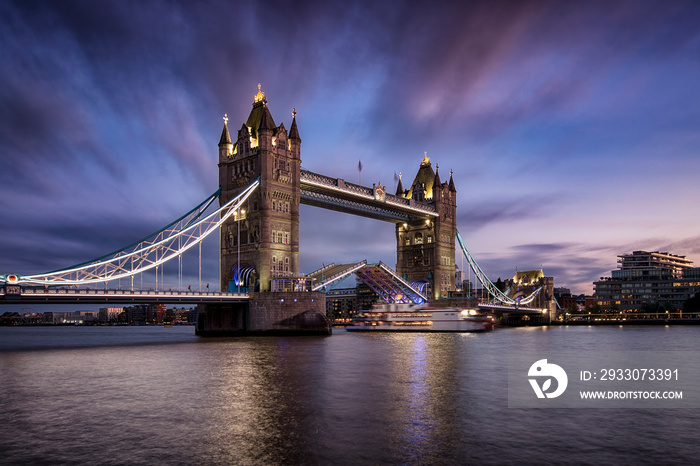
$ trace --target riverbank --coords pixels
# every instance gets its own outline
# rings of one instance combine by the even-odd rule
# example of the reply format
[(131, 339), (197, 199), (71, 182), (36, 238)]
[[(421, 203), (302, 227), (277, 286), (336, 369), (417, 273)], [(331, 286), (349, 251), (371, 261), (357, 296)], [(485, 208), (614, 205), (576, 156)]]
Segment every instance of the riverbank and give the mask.
[(599, 325), (603, 326), (616, 325), (659, 325), (663, 326), (670, 325), (700, 325), (700, 319), (693, 318), (691, 319), (678, 318), (674, 319), (592, 319), (578, 320), (556, 321), (552, 321), (551, 325), (566, 326), (584, 326)]

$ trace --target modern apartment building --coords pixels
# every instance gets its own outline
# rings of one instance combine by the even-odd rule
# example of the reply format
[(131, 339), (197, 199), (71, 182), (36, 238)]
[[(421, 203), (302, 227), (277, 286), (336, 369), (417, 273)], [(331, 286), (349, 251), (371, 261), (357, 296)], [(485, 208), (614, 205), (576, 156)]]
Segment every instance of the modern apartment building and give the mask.
[(655, 303), (665, 307), (669, 310), (677, 310), (682, 309), (684, 302), (700, 290), (700, 268), (693, 267), (693, 263), (685, 257), (664, 252), (635, 251), (630, 254), (623, 254), (618, 256), (619, 269), (611, 271), (611, 277), (603, 277), (594, 283), (594, 293), (598, 306), (605, 311), (641, 311), (645, 305)]

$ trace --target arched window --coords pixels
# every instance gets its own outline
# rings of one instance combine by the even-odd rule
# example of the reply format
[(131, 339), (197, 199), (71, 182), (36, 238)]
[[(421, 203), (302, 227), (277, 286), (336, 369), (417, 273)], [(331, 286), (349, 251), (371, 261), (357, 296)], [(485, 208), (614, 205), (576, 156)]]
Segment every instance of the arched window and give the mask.
[(414, 237), (414, 244), (423, 244), (423, 236), (421, 232), (417, 232)]

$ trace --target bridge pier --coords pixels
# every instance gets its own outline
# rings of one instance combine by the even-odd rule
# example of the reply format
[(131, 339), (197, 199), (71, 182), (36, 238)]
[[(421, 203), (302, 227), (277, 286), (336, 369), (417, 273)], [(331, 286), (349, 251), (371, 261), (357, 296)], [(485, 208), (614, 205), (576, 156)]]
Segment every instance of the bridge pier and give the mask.
[(546, 326), (551, 325), (551, 319), (549, 313), (541, 314), (513, 314), (505, 312), (501, 316), (500, 322), (502, 326), (516, 327), (527, 326)]
[(330, 335), (332, 331), (331, 323), (326, 316), (326, 297), (324, 293), (316, 292), (261, 292), (251, 293), (249, 303), (233, 304), (208, 304), (198, 305), (198, 316), (195, 334), (201, 336), (221, 336), (300, 335)]
[(246, 330), (246, 317), (248, 313), (249, 304), (247, 303), (205, 303), (197, 305), (197, 320), (195, 328), (195, 334), (201, 336), (221, 336), (244, 335)]

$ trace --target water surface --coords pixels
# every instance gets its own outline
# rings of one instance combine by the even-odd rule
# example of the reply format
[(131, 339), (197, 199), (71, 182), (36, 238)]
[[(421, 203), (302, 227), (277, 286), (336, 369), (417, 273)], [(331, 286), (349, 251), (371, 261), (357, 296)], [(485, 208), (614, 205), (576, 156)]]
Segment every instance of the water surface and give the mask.
[(209, 339), (195, 337), (193, 327), (3, 327), (0, 331), (0, 464), (411, 464), (516, 463), (695, 463), (700, 454), (700, 409), (515, 409), (507, 407), (507, 364), (509, 351), (636, 350), (695, 350), (700, 330), (694, 327), (565, 327), (504, 329), (482, 334), (358, 334), (336, 329), (331, 337), (272, 337)]

